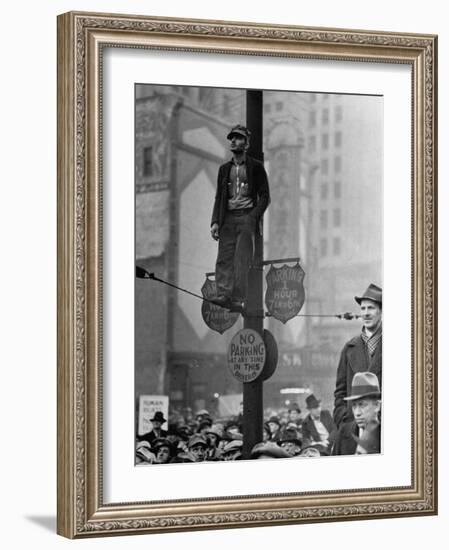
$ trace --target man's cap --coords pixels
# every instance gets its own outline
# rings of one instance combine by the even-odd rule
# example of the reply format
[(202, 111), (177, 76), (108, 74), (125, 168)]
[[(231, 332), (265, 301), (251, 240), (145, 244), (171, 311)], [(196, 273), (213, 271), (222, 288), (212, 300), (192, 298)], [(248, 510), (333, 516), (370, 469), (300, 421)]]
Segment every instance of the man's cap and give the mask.
[(231, 440), (223, 447), (222, 454), (226, 454), (237, 451), (237, 450), (241, 450), (243, 446), (243, 441), (241, 440)]
[(214, 425), (211, 426), (211, 427), (206, 430), (206, 435), (207, 435), (211, 434), (216, 436), (219, 440), (221, 440), (223, 435), (222, 430), (220, 430), (218, 426)]
[(193, 434), (195, 435), (191, 436), (188, 442), (188, 447), (189, 449), (193, 447), (199, 445), (203, 445), (206, 449), (208, 446), (208, 444), (206, 439), (203, 435), (199, 434)]
[(355, 374), (352, 381), (351, 392), (350, 396), (344, 398), (344, 400), (349, 401), (359, 399), (365, 397), (374, 397), (380, 398), (381, 394), (380, 391), (379, 382), (377, 377), (374, 373), (368, 372), (361, 372)]
[(234, 134), (240, 135), (246, 138), (248, 140), (251, 134), (249, 130), (244, 126), (240, 124), (236, 124), (238, 125), (233, 126), (227, 136), (227, 140), (231, 139)]
[(171, 449), (172, 445), (170, 441), (166, 438), (157, 438), (153, 440), (152, 445), (152, 449), (155, 450), (159, 449), (161, 447), (165, 446)]
[(308, 409), (316, 408), (320, 406), (321, 401), (316, 398), (314, 394), (310, 394), (306, 399), (306, 405)]
[(228, 421), (225, 426), (225, 430), (229, 430), (229, 429), (234, 427), (240, 430), (240, 425), (238, 421), (232, 419)]
[(268, 423), (276, 423), (279, 427), (281, 424), (279, 418), (276, 416), (271, 416), (268, 421)]
[(367, 287), (367, 288), (362, 296), (355, 296), (354, 298), (356, 302), (360, 305), (362, 300), (370, 300), (379, 304), (382, 306), (382, 289), (378, 286), (372, 283)]
[(291, 456), (282, 448), (275, 444), (271, 442), (264, 443), (259, 443), (254, 446), (251, 452), (251, 458), (257, 458), (262, 455), (268, 456), (271, 458), (291, 458)]
[(164, 417), (163, 413), (160, 411), (156, 411), (153, 417), (153, 418), (150, 419), (151, 422), (156, 421), (157, 421), (163, 424), (164, 422), (165, 424), (166, 420)]
[(141, 441), (137, 443), (136, 448), (136, 458), (140, 458), (142, 460), (146, 462), (153, 462), (156, 458), (154, 454), (151, 452), (151, 448), (150, 444), (146, 441)]

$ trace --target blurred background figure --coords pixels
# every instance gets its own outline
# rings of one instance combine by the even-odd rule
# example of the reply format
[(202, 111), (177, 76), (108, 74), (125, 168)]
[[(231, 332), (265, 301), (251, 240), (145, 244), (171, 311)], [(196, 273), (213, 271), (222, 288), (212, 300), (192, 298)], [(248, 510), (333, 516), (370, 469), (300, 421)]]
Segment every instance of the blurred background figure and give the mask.
[(322, 444), (326, 449), (330, 451), (335, 436), (336, 428), (331, 413), (327, 410), (321, 408), (321, 401), (316, 398), (315, 395), (311, 394), (306, 399), (306, 403), (308, 414), (302, 424), (302, 433), (304, 446), (307, 446), (318, 443)]

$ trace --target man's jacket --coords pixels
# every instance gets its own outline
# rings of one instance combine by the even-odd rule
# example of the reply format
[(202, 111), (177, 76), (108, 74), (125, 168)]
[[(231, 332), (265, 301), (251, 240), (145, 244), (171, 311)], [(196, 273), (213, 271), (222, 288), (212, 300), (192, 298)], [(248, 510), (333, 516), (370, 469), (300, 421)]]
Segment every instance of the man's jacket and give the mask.
[(365, 344), (360, 335), (353, 338), (346, 343), (341, 353), (339, 364), (337, 369), (336, 386), (334, 394), (334, 409), (333, 416), (335, 424), (339, 427), (344, 421), (348, 421), (353, 419), (351, 404), (343, 399), (350, 395), (353, 376), (358, 372), (372, 372), (378, 377), (380, 388), (382, 387), (382, 339), (380, 339), (372, 357), (370, 358)]
[[(263, 164), (259, 161), (247, 155), (246, 156), (246, 169), (249, 194), (252, 199), (254, 207), (249, 214), (257, 223), (269, 204), (270, 200), (269, 188), (267, 175)], [(220, 228), (223, 223), (227, 209), (228, 197), (228, 183), (230, 180), (230, 172), (232, 165), (231, 160), (220, 166), (218, 173), (216, 194), (213, 209), (211, 224), (217, 223)]]
[[(314, 443), (320, 443), (321, 441), (319, 434), (317, 430), (314, 422), (310, 414), (303, 420), (302, 427), (303, 447), (310, 445)], [(329, 442), (331, 443), (335, 435), (335, 425), (332, 418), (331, 413), (327, 410), (323, 409), (320, 414), (320, 420), (326, 429), (329, 433)]]

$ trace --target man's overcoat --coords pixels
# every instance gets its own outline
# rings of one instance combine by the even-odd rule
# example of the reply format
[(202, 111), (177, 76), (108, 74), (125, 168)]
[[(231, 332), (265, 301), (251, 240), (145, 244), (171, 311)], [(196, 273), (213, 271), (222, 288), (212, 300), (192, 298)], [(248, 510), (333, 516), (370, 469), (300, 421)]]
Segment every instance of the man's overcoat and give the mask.
[(372, 357), (369, 357), (368, 350), (360, 335), (353, 338), (346, 343), (341, 353), (339, 364), (337, 369), (336, 388), (334, 394), (334, 410), (333, 415), (335, 423), (338, 428), (343, 422), (353, 420), (351, 405), (351, 401), (347, 402), (343, 399), (350, 395), (353, 376), (358, 372), (372, 372), (378, 377), (380, 388), (382, 387), (382, 339), (380, 339)]

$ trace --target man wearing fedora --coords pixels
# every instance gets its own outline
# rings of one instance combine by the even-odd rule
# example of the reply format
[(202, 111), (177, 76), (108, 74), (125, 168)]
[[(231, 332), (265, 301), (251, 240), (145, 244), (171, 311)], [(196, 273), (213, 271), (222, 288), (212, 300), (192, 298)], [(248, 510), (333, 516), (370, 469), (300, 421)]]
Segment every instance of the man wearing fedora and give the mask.
[(304, 446), (307, 446), (315, 444), (321, 444), (330, 451), (336, 428), (331, 413), (327, 410), (321, 408), (321, 401), (316, 398), (313, 393), (306, 398), (306, 405), (309, 412), (302, 424), (302, 431)]
[(148, 441), (151, 445), (155, 439), (160, 438), (165, 438), (168, 436), (168, 432), (162, 429), (162, 426), (166, 421), (162, 412), (157, 410), (154, 415), (150, 420), (152, 424), (152, 429), (148, 432), (137, 438), (140, 441)]
[(250, 132), (245, 126), (238, 124), (230, 130), (227, 136), (232, 154), (232, 159), (219, 167), (217, 186), (211, 221), (211, 237), (219, 242), (215, 273), (217, 296), (214, 302), (223, 307), (239, 310), (246, 300), (248, 271), (253, 258), (255, 233), (259, 222), (270, 201), (268, 178), (262, 163), (248, 155)]
[(380, 398), (381, 396), (379, 382), (377, 376), (371, 372), (361, 372), (355, 374), (353, 378), (350, 395), (344, 398), (347, 403), (351, 406), (354, 420), (342, 424), (337, 432), (332, 451), (332, 455), (343, 455), (375, 453), (380, 452), (380, 422), (379, 418), (380, 408)]
[(349, 395), (354, 375), (360, 372), (370, 372), (375, 374), (379, 381), (381, 388), (382, 374), (382, 289), (374, 284), (370, 284), (362, 296), (355, 296), (355, 301), (360, 305), (360, 314), (362, 321), (362, 332), (347, 342), (343, 348), (337, 370), (336, 385), (334, 395), (334, 407), (333, 416), (335, 424), (338, 428), (342, 423), (353, 419), (351, 408), (345, 399)]

